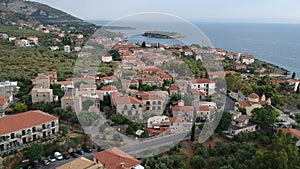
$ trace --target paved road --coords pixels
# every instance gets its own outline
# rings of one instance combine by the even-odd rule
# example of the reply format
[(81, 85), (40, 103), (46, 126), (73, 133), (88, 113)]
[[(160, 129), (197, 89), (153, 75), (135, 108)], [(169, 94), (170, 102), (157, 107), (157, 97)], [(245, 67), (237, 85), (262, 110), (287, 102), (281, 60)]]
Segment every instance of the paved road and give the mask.
[(226, 96), (225, 104), (224, 111), (234, 110), (235, 102), (230, 98)]
[[(186, 131), (176, 134), (174, 134), (157, 138), (144, 141), (137, 141), (137, 143), (132, 145), (126, 146), (121, 147), (120, 149), (127, 153), (132, 154), (134, 154), (146, 151), (148, 150), (159, 149), (164, 146), (176, 144), (181, 141), (184, 140), (190, 139), (190, 131)], [(200, 135), (200, 130), (197, 130), (196, 135)]]
[[(158, 149), (163, 146), (175, 144), (182, 140), (185, 140), (190, 139), (190, 131), (187, 131), (176, 134), (170, 135), (148, 140), (143, 141), (135, 140), (136, 142), (137, 143), (129, 146), (124, 146), (119, 149), (121, 149), (127, 153), (132, 154), (134, 154), (146, 151), (152, 149)], [(39, 168), (42, 169), (55, 169), (55, 168), (73, 160), (75, 159), (73, 157), (69, 157), (71, 158), (67, 160), (59, 160), (52, 163), (48, 166), (45, 166), (41, 164)], [(91, 153), (85, 153), (83, 156), (91, 160), (93, 159), (92, 156), (93, 153), (95, 153), (95, 151)], [(200, 130), (198, 130), (196, 134), (198, 135), (200, 134)]]

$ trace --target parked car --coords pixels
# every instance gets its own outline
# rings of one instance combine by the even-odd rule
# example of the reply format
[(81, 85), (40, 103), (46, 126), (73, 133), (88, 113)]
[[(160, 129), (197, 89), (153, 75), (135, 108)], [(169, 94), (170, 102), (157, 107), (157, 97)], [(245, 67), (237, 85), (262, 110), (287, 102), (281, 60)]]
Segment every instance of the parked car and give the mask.
[(39, 166), (38, 162), (34, 161), (35, 162), (31, 162), (31, 163), (26, 165), (26, 166), (19, 168), (22, 169), (35, 169), (39, 167)]
[(69, 159), (70, 157), (71, 156), (67, 153), (66, 153), (62, 155), (64, 159)]
[(48, 166), (50, 164), (49, 160), (45, 159), (41, 161), (41, 165), (42, 164), (46, 166)]
[(84, 150), (78, 150), (76, 153), (80, 155), (83, 155), (84, 154)]
[(101, 146), (97, 148), (98, 152), (108, 149), (107, 147)]
[(51, 162), (55, 162), (57, 160), (52, 156), (50, 156), (49, 158), (48, 156), (48, 160)]
[(92, 148), (88, 148), (88, 147), (84, 149), (84, 152), (90, 153), (94, 151), (93, 150)]
[(56, 152), (55, 151), (54, 156), (57, 160), (62, 160), (63, 158), (62, 154), (60, 152)]
[(76, 158), (80, 156), (75, 152), (71, 152), (70, 155), (74, 158)]

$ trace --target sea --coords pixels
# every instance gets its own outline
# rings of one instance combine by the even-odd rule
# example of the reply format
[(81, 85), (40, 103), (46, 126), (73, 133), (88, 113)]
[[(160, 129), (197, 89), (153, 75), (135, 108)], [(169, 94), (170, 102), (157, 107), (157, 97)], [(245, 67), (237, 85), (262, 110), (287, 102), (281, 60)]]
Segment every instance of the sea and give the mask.
[[(292, 72), (296, 72), (296, 78), (300, 79), (300, 24), (278, 23), (225, 23), (220, 22), (216, 23), (210, 22), (192, 22), (191, 24), (203, 32), (204, 35), (214, 47), (222, 48), (228, 51), (253, 54), (255, 58), (278, 66), (287, 70), (292, 74)], [(140, 42), (144, 41), (149, 42), (158, 42), (162, 44), (169, 44), (184, 43), (175, 39), (158, 39), (145, 37), (140, 34), (129, 33), (135, 30), (118, 30), (130, 36), (126, 39), (130, 42)], [(91, 21), (98, 25), (106, 25), (110, 21)], [(175, 26), (170, 26), (171, 30)]]

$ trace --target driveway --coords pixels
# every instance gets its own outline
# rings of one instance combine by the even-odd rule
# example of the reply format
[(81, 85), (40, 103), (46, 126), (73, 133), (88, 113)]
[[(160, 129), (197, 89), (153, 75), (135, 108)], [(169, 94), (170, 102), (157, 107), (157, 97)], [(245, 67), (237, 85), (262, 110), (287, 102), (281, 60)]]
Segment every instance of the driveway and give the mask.
[[(64, 164), (72, 161), (76, 159), (77, 158), (74, 158), (70, 156), (70, 159), (66, 160), (65, 159), (61, 160), (57, 160), (49, 165), (47, 166), (45, 166), (41, 164), (40, 165), (39, 169), (55, 169), (55, 168), (60, 166)], [(82, 156), (88, 159), (93, 160), (92, 155), (92, 154), (96, 152), (95, 150), (91, 153), (85, 153), (85, 154), (78, 157), (78, 158)]]

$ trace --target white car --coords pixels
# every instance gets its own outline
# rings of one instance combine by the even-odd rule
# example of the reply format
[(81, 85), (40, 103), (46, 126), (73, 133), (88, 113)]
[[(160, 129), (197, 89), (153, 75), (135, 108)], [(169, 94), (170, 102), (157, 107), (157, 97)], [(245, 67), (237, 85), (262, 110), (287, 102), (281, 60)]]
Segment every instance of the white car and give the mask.
[(56, 152), (55, 151), (54, 156), (57, 160), (62, 160), (63, 158), (62, 154), (60, 152)]

